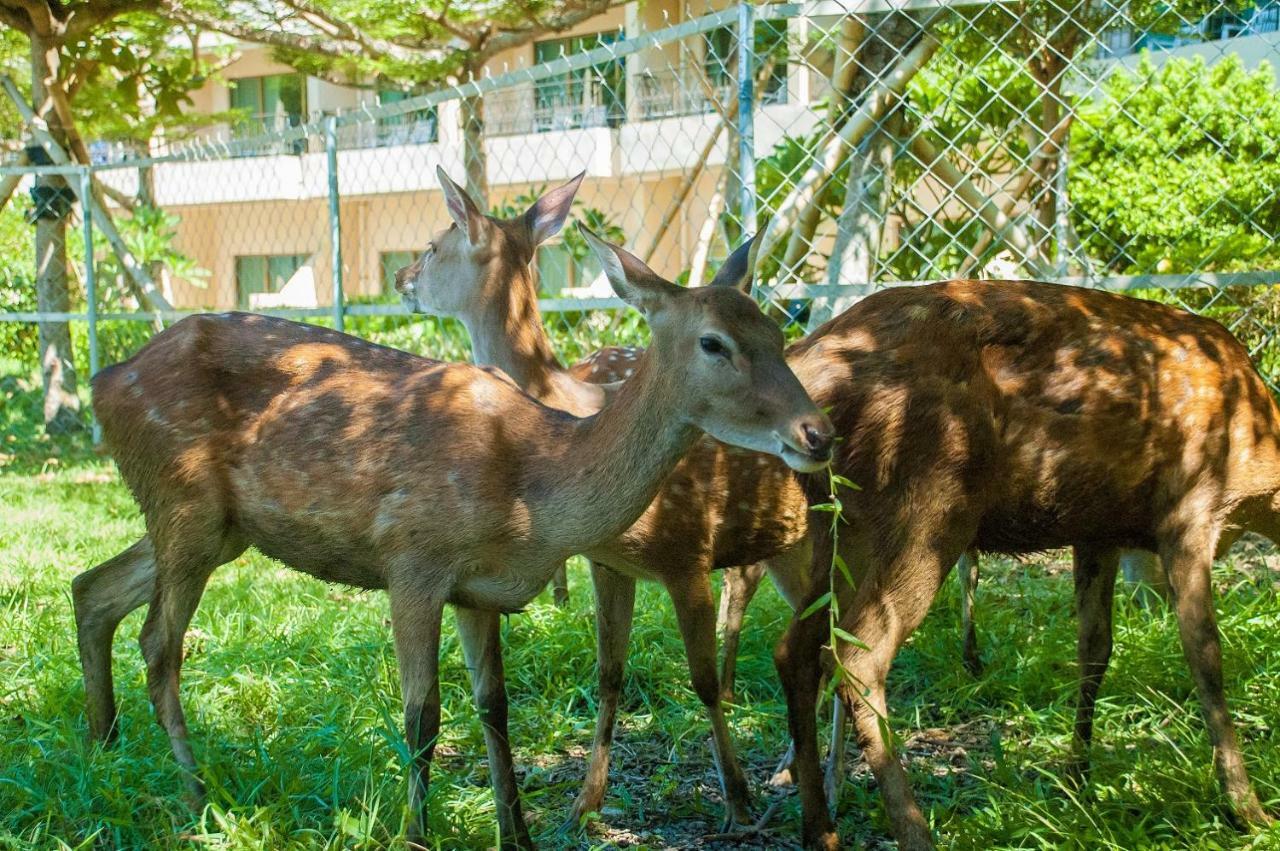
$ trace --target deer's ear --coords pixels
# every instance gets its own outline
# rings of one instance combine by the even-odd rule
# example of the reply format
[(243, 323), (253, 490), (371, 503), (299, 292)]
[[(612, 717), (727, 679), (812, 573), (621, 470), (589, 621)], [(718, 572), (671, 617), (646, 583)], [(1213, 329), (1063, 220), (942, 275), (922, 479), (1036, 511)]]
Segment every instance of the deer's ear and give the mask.
[(734, 287), (749, 295), (752, 286), (758, 241), (758, 235), (751, 237), (734, 251), (721, 266), (709, 285)]
[(603, 271), (617, 295), (631, 306), (648, 316), (653, 315), (681, 293), (682, 289), (664, 280), (637, 257), (620, 247), (604, 241), (579, 221), (578, 228), (600, 263)]
[(585, 170), (565, 184), (543, 195), (531, 205), (524, 215), (534, 245), (538, 245), (558, 233), (563, 226), (569, 214), (577, 192), (585, 176)]
[(448, 175), (442, 166), (437, 165), (437, 174), (445, 198), (447, 211), (452, 219), (467, 237), (472, 246), (480, 245), (488, 235), (488, 222), (476, 204), (462, 187), (458, 186)]

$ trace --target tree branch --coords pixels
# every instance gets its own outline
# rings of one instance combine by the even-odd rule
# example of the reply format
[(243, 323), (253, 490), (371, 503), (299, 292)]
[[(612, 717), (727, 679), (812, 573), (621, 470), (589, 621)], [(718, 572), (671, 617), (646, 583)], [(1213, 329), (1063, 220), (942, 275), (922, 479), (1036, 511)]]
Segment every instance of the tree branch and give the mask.
[[(289, 32), (285, 29), (256, 26), (242, 21), (209, 14), (188, 8), (176, 0), (159, 0), (161, 12), (172, 20), (222, 33), (247, 42), (283, 48), (334, 59), (349, 59), (359, 57), (397, 61), (411, 64), (447, 60), (452, 52), (443, 47), (406, 48), (385, 39), (374, 39), (344, 24), (336, 24), (343, 35), (320, 38), (313, 35)], [(320, 16), (330, 22), (336, 20), (329, 16)]]
[(157, 11), (160, 5), (159, 0), (94, 0), (94, 2), (81, 4), (70, 11), (63, 24), (66, 37), (70, 39), (84, 35), (107, 21), (128, 13), (146, 11)]

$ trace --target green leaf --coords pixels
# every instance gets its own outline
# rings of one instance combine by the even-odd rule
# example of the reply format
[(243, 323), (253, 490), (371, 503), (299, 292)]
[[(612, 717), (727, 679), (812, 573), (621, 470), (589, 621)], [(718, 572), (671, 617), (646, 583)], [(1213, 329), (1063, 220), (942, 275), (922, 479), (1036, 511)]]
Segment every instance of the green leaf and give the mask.
[(832, 633), (843, 641), (859, 649), (868, 650), (872, 649), (867, 644), (859, 639), (855, 636), (839, 627), (832, 626)]
[(805, 619), (831, 602), (832, 594), (828, 591), (815, 600), (804, 610), (800, 616), (801, 620)]
[(827, 683), (824, 694), (824, 699), (830, 699), (847, 674), (842, 666), (837, 665)]
[(836, 567), (845, 580), (851, 587), (855, 585), (851, 572), (844, 559), (837, 552), (833, 557), (833, 562)]
[(861, 487), (849, 479), (836, 473), (831, 473), (831, 481), (837, 485), (842, 486), (855, 491), (860, 491)]

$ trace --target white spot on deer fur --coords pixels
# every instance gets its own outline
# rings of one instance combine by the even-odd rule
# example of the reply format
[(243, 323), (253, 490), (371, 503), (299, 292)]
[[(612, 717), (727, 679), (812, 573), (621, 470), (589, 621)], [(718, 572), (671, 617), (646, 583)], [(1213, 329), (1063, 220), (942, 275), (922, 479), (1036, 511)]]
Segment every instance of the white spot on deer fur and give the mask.
[(158, 425), (168, 425), (168, 422), (158, 409), (154, 407), (149, 409), (146, 415), (147, 420)]
[(125, 379), (126, 383), (133, 384), (138, 380), (138, 374), (136, 370), (129, 370), (125, 375)]
[(380, 537), (395, 528), (398, 513), (409, 494), (403, 489), (398, 489), (380, 499), (378, 511), (373, 522), (372, 529), (375, 539)]
[(627, 368), (624, 373), (624, 377), (627, 378), (631, 377), (634, 373), (634, 368)]
[(757, 466), (764, 467), (768, 466), (770, 462), (768, 458), (764, 456), (757, 457)]
[(476, 382), (472, 388), (472, 398), (477, 410), (484, 413), (495, 412), (498, 408), (498, 395), (492, 385), (487, 382)]

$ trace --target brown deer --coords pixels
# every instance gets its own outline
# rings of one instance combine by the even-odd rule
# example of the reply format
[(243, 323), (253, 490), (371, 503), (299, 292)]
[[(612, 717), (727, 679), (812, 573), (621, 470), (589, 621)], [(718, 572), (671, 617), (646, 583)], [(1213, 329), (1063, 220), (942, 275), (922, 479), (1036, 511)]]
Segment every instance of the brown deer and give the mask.
[[(580, 418), (540, 405), (495, 370), (431, 361), (321, 328), (242, 313), (187, 318), (158, 335), (130, 360), (103, 371), (94, 381), (94, 406), (108, 447), (145, 515), (147, 535), (129, 550), (76, 578), (73, 592), (92, 734), (106, 740), (115, 730), (110, 664), (111, 636), (124, 613), (149, 602), (141, 639), (151, 700), (197, 800), (203, 793), (177, 692), (184, 634), (211, 572), (250, 546), (316, 578), (388, 591), (410, 753), (410, 842), (424, 842), (429, 768), (440, 721), (438, 655), (443, 608), (452, 604), (483, 723), (503, 847), (532, 847), (523, 817), (507, 734), (507, 705), (498, 632), (500, 613), (520, 611), (568, 556), (617, 537), (646, 509), (667, 474), (704, 431), (739, 446), (780, 455), (798, 470), (815, 470), (829, 460), (832, 427), (784, 364), (781, 334), (749, 298), (727, 287), (685, 290), (660, 278), (626, 253), (584, 231), (618, 295), (646, 316), (654, 339), (631, 379), (596, 416)], [(471, 254), (502, 250), (500, 233), (478, 217), (439, 250)], [(530, 220), (534, 233), (558, 223), (535, 210)]]
[[(839, 844), (823, 795), (814, 714), (822, 672), (840, 671), (840, 695), (854, 720), (858, 741), (885, 799), (894, 835), (903, 849), (932, 848), (931, 836), (888, 736), (885, 678), (898, 648), (920, 623), (949, 569), (967, 549), (1015, 554), (1073, 545), (1081, 679), (1069, 770), (1079, 779), (1087, 772), (1095, 701), (1112, 651), (1111, 612), (1121, 547), (1157, 552), (1167, 577), (1185, 655), (1197, 686), (1219, 778), (1239, 818), (1251, 824), (1270, 822), (1251, 786), (1224, 697), (1221, 652), (1210, 583), (1211, 561), (1247, 530), (1280, 540), (1280, 410), (1241, 346), (1221, 325), (1183, 310), (1114, 294), (1049, 284), (960, 281), (878, 292), (789, 349), (788, 361), (819, 405), (829, 410), (841, 438), (832, 468), (862, 488), (843, 492), (837, 549), (853, 572), (853, 587), (831, 571), (833, 544), (830, 534), (815, 534), (812, 603), (835, 585), (842, 631), (866, 642), (866, 649), (833, 635), (826, 608), (793, 621), (775, 656), (786, 694), (807, 847), (834, 848)], [(826, 477), (806, 481), (813, 501), (828, 502)]]
[[(769, 558), (780, 589), (798, 599), (809, 582), (805, 495), (787, 466), (771, 456), (732, 450), (709, 439), (698, 442), (669, 476), (646, 512), (617, 539), (582, 552), (591, 560), (597, 608), (599, 708), (590, 764), (567, 826), (576, 826), (584, 814), (600, 810), (607, 784), (609, 759), (629, 640), (637, 579), (660, 582), (672, 598), (685, 646), (693, 688), (710, 716), (714, 757), (725, 796), (728, 823), (750, 823), (749, 788), (737, 759), (721, 704), (721, 683), (716, 671), (715, 608), (710, 575), (714, 569)], [(541, 321), (530, 263), (543, 231), (530, 224), (539, 216), (567, 216), (582, 175), (544, 196), (523, 216), (509, 221), (488, 216), (440, 169), (438, 173), (453, 226), (438, 235), (417, 262), (397, 272), (397, 287), (410, 310), (459, 317), (470, 333), (476, 363), (499, 367), (542, 403), (581, 415), (597, 410), (619, 389), (582, 380), (608, 374), (632, 381), (644, 356), (640, 351), (606, 350), (567, 372), (556, 358)], [(712, 281), (715, 287), (750, 285), (751, 242), (735, 251)], [(489, 251), (468, 254), (457, 247), (477, 221), (490, 232), (493, 243)]]
[[(708, 498), (688, 476), (711, 465), (693, 458), (678, 468), (655, 500), (653, 508), (629, 533), (632, 548), (645, 559), (642, 569), (614, 569), (595, 563), (592, 567), (601, 612), (598, 621), (600, 711), (587, 775), (568, 822), (573, 824), (602, 805), (629, 636), (635, 579), (656, 579), (668, 590), (682, 625), (695, 692), (706, 701), (712, 692), (715, 642), (705, 614), (711, 605), (709, 571), (725, 567), (719, 619), (724, 636), (718, 698), (707, 703), (720, 778), (726, 795), (728, 822), (742, 823), (749, 808), (745, 778), (732, 755), (732, 741), (719, 704), (729, 701), (744, 611), (767, 567), (786, 597), (797, 598), (796, 588), (806, 581), (806, 549), (792, 545), (780, 550), (773, 541), (801, 539), (793, 519), (806, 508), (795, 485), (779, 478), (776, 491), (734, 479), (742, 464), (727, 466), (702, 486)], [(535, 246), (497, 258), (480, 268), (460, 268), (456, 251), (434, 260), (433, 249), (397, 274), (397, 286), (410, 310), (458, 317), (469, 331), (477, 363), (501, 368), (541, 402), (581, 415), (597, 409), (615, 388), (594, 386), (630, 379), (642, 349), (613, 347), (600, 350), (566, 370), (556, 358), (538, 312), (536, 287), (527, 261)], [(783, 526), (762, 547), (742, 546), (734, 552), (759, 561), (745, 567), (727, 567), (713, 556), (729, 549), (727, 542), (742, 539), (744, 522), (765, 530), (777, 522)], [(438, 171), (448, 208), (460, 227), (480, 210), (442, 170)], [(843, 767), (842, 706), (836, 706), (827, 788), (834, 804)], [(536, 202), (543, 211), (567, 215), (582, 174)], [(491, 226), (507, 229), (509, 241), (533, 238), (526, 218), (518, 220), (489, 219)], [(714, 283), (749, 283), (751, 276), (729, 262)], [(965, 661), (978, 665), (972, 618), (965, 617)], [(751, 517), (736, 511), (725, 517), (725, 504), (742, 505), (744, 495), (753, 497)], [(681, 505), (679, 520), (659, 522), (661, 506)], [(695, 448), (692, 454), (722, 452), (708, 442)], [(707, 550), (686, 546), (689, 541), (713, 541)], [(785, 767), (773, 778), (776, 784), (790, 781)], [(746, 464), (747, 476), (754, 476), (758, 467)], [(703, 614), (695, 617), (684, 612), (692, 606)], [(434, 243), (451, 238), (448, 230)], [(762, 457), (756, 463), (777, 464)], [(625, 594), (613, 589), (626, 584)]]
[[(632, 548), (646, 560), (641, 570), (591, 565), (601, 612), (597, 618), (600, 706), (590, 763), (568, 823), (576, 825), (584, 814), (600, 809), (606, 788), (610, 752), (627, 651), (636, 578), (660, 581), (668, 591), (679, 616), (696, 693), (707, 700), (716, 644), (704, 615), (711, 603), (708, 572), (725, 567), (718, 621), (723, 635), (719, 697), (707, 704), (729, 822), (743, 823), (749, 806), (745, 778), (732, 755), (732, 742), (720, 705), (730, 700), (743, 614), (767, 568), (778, 586), (795, 603), (797, 586), (806, 581), (806, 550), (799, 546), (739, 547), (738, 557), (761, 560), (742, 567), (727, 566), (713, 557), (730, 549), (724, 542), (742, 539), (744, 522), (763, 529), (780, 522), (787, 528), (774, 534), (775, 540), (794, 540), (799, 534), (791, 519), (804, 511), (793, 485), (780, 479), (777, 491), (734, 480), (742, 465), (727, 466), (700, 490), (687, 476), (709, 466), (692, 457), (673, 474), (648, 513), (629, 533)], [(642, 349), (608, 347), (565, 369), (556, 358), (537, 309), (537, 290), (527, 262), (534, 249), (526, 247), (479, 269), (454, 267), (427, 254), (397, 274), (397, 286), (410, 310), (458, 317), (469, 331), (477, 363), (502, 368), (539, 401), (581, 415), (597, 409), (615, 388), (592, 386), (623, 381), (632, 376)], [(963, 590), (963, 659), (975, 675), (980, 668), (971, 609), (977, 578), (976, 553), (959, 561)], [(843, 706), (836, 704), (825, 787), (834, 808), (844, 765)], [(463, 222), (480, 210), (442, 170), (438, 172), (449, 210)], [(566, 216), (583, 176), (579, 176), (537, 201), (540, 208)], [(1124, 558), (1126, 578), (1157, 584), (1158, 561), (1135, 551)], [(511, 241), (533, 238), (526, 221), (490, 219), (492, 226), (507, 229)], [(753, 497), (751, 516), (723, 511), (726, 503), (741, 506), (744, 493)], [(734, 277), (746, 285), (751, 277), (728, 263), (715, 283)], [(789, 758), (784, 758), (773, 783), (790, 782)], [(676, 522), (662, 517), (660, 506), (681, 505)], [(690, 456), (721, 451), (708, 441), (695, 447)], [(706, 549), (685, 546), (690, 541), (713, 541)], [(695, 617), (684, 613), (692, 605), (704, 614)], [(757, 469), (746, 464), (749, 477)]]

